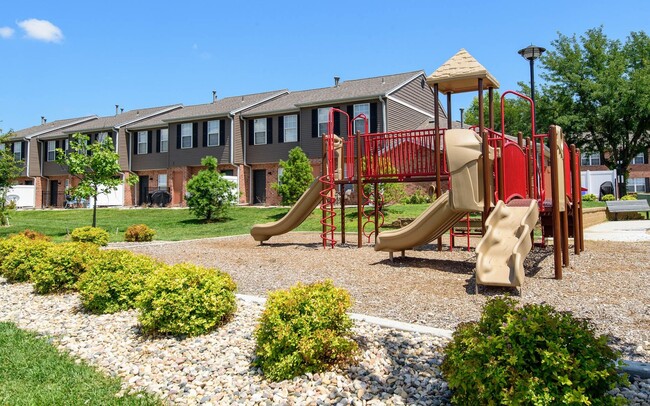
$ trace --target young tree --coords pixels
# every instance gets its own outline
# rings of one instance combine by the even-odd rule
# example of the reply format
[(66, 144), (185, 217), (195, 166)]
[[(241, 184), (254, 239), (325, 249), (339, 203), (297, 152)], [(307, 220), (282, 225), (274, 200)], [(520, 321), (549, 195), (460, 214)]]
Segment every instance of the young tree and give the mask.
[(68, 173), (79, 180), (78, 185), (69, 189), (67, 193), (74, 197), (86, 199), (94, 198), (92, 226), (96, 228), (97, 195), (107, 193), (115, 190), (125, 182), (131, 185), (135, 184), (138, 180), (137, 176), (130, 174), (126, 179), (122, 180), (118, 154), (113, 146), (112, 140), (109, 136), (102, 142), (88, 144), (89, 136), (77, 133), (72, 136), (70, 143), (70, 151), (66, 152), (59, 148), (56, 152), (56, 162), (67, 168)]
[(279, 166), (284, 170), (279, 178), (279, 182), (272, 185), (272, 188), (277, 191), (281, 197), (283, 205), (294, 205), (297, 201), (307, 189), (314, 179), (312, 172), (312, 168), (309, 160), (300, 147), (294, 147), (289, 153), (287, 162), (280, 160)]
[(192, 214), (209, 222), (215, 220), (223, 219), (227, 212), (234, 204), (237, 198), (234, 189), (237, 186), (232, 182), (224, 179), (223, 175), (217, 171), (217, 159), (212, 156), (206, 156), (201, 160), (201, 164), (206, 167), (188, 181), (187, 186), (188, 196), (186, 200)]
[[(23, 161), (16, 161), (14, 155), (11, 150), (7, 148), (2, 148), (0, 151), (0, 225), (8, 225), (8, 216), (6, 204), (6, 200), (9, 189), (16, 183), (16, 179), (20, 176), (24, 168)], [(13, 133), (10, 131), (6, 134), (2, 134), (2, 130), (0, 128), (0, 144), (4, 145), (4, 144), (11, 135)]]
[[(600, 27), (588, 31), (578, 39), (575, 35), (569, 37), (561, 34), (552, 44), (553, 48), (540, 58), (547, 72), (541, 76), (549, 82), (544, 88), (544, 92), (551, 102), (550, 113), (555, 116), (556, 123), (562, 127), (568, 141), (588, 150), (601, 152), (601, 156), (608, 152), (604, 163), (611, 169), (615, 169), (627, 179), (628, 167), (633, 158), (650, 147), (650, 38), (645, 32), (632, 32), (624, 42), (608, 39)], [(625, 194), (625, 182), (619, 185), (620, 196)]]

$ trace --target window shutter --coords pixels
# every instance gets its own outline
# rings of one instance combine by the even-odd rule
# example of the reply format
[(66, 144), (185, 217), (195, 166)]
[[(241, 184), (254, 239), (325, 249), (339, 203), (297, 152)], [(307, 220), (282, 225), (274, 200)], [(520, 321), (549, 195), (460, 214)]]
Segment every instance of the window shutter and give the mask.
[(644, 159), (643, 163), (646, 164), (648, 164), (649, 163), (648, 158), (648, 150), (646, 149), (643, 154)]
[(318, 131), (318, 109), (312, 109), (312, 138), (315, 138), (319, 136)]
[[(341, 131), (341, 122), (340, 117), (341, 119), (341, 114), (337, 112), (335, 112), (334, 115), (334, 131), (337, 135), (342, 136)], [(340, 107), (336, 107), (337, 109)]]
[(177, 149), (181, 149), (181, 124), (177, 124), (176, 126), (177, 138)]
[(226, 120), (221, 119), (223, 120), (219, 120), (219, 145), (224, 146), (226, 143)]
[(370, 103), (370, 117), (368, 117), (369, 121), (370, 132), (373, 133), (377, 133), (378, 129), (378, 118), (377, 109), (378, 105), (375, 101), (375, 103)]
[(138, 154), (138, 135), (137, 131), (133, 133), (132, 134), (133, 154), (136, 155)]
[(249, 140), (248, 144), (250, 145), (254, 145), (254, 121), (253, 119), (249, 119), (248, 122), (248, 128)]
[(109, 135), (112, 141), (113, 146), (116, 147), (116, 139), (115, 141), (116, 134), (112, 131), (108, 133), (110, 134)]
[(208, 123), (209, 122), (205, 121), (203, 123), (203, 134), (202, 138), (203, 142), (203, 147), (209, 146), (208, 145)]
[(267, 144), (272, 144), (273, 142), (273, 133), (272, 128), (273, 130), (272, 123), (273, 119), (269, 117), (268, 119), (267, 117)]
[(21, 144), (21, 156), (23, 161), (27, 161), (27, 157), (25, 156), (26, 152), (26, 147), (27, 143), (26, 141), (22, 141)]
[(278, 142), (280, 143), (284, 143), (284, 116), (279, 116), (278, 119), (278, 132), (279, 130), (278, 137)]
[(159, 153), (160, 151), (160, 146), (161, 130), (159, 129), (157, 130), (156, 131), (155, 141), (156, 147), (156, 153)]
[(299, 143), (300, 139), (300, 112), (298, 112), (297, 117), (297, 140)]
[(193, 130), (192, 147), (193, 148), (199, 147), (198, 146), (198, 122), (194, 122), (192, 125)]
[(147, 134), (147, 153), (152, 153), (153, 141), (153, 134), (151, 130), (149, 130)]

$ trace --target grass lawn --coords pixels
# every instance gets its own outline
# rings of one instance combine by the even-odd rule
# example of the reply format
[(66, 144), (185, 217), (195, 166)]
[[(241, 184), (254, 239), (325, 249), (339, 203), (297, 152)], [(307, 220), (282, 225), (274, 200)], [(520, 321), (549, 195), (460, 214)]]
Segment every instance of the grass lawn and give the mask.
[(5, 405), (158, 405), (162, 403), (151, 395), (136, 396), (131, 394), (117, 399), (114, 395), (121, 390), (119, 378), (108, 378), (84, 363), (78, 364), (70, 357), (60, 353), (44, 339), (20, 330), (10, 323), (2, 322), (0, 326), (0, 404)]
[[(156, 230), (155, 240), (164, 240), (173, 241), (230, 235), (247, 234), (253, 224), (275, 221), (281, 218), (288, 212), (289, 208), (241, 207), (233, 207), (225, 221), (206, 223), (197, 219), (189, 213), (189, 209), (162, 209), (158, 208), (136, 209), (98, 209), (97, 218), (97, 225), (109, 231), (113, 242), (122, 241), (124, 232), (128, 226), (143, 223)], [(38, 231), (50, 236), (56, 241), (65, 241), (68, 233), (75, 228), (90, 225), (92, 221), (92, 209), (69, 209), (67, 210), (32, 210), (16, 211), (10, 215), (10, 226), (0, 228), (0, 238), (28, 229)], [(400, 217), (415, 217), (425, 210), (428, 204), (420, 205), (399, 205), (391, 206), (386, 209), (386, 224)], [(312, 214), (297, 230), (306, 231), (317, 231), (321, 229), (319, 221), (321, 214), (320, 209), (316, 209)], [(348, 207), (346, 211), (346, 230), (351, 231), (356, 230), (356, 208)], [(340, 216), (335, 219), (339, 228)]]

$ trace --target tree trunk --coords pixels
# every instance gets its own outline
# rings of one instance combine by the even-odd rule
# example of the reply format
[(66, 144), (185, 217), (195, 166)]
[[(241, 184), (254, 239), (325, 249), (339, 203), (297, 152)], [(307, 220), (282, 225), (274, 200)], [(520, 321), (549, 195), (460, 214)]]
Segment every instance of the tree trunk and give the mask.
[(96, 186), (94, 189), (95, 193), (94, 194), (93, 213), (92, 227), (96, 227), (96, 218), (97, 202), (98, 190)]

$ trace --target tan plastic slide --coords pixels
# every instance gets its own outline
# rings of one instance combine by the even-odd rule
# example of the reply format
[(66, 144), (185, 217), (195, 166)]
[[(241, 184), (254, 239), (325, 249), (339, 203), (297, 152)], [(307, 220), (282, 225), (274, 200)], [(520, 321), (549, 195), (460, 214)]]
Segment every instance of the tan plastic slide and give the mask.
[(459, 220), (467, 213), (463, 211), (458, 212), (451, 209), (449, 202), (449, 192), (445, 192), (419, 216), (412, 222), (406, 226), (397, 230), (389, 231), (385, 231), (378, 234), (376, 243), (374, 247), (375, 251), (380, 251), (395, 252), (409, 249), (426, 244), (442, 235), (447, 231)]
[(524, 270), (523, 263), (525, 258), (532, 248), (530, 234), (538, 220), (538, 205), (536, 200), (519, 200), (507, 205), (502, 201), (498, 201), (496, 206), (486, 221), (486, 233), (477, 246), (476, 251), (478, 255), (476, 269), (476, 285), (507, 286), (521, 286), (524, 278)]
[(256, 241), (262, 242), (268, 240), (270, 237), (286, 233), (292, 230), (302, 223), (312, 212), (321, 201), (321, 197), (320, 192), (322, 187), (319, 181), (315, 180), (303, 194), (300, 198), (285, 216), (279, 220), (274, 222), (263, 224), (257, 224), (252, 227), (250, 233)]

